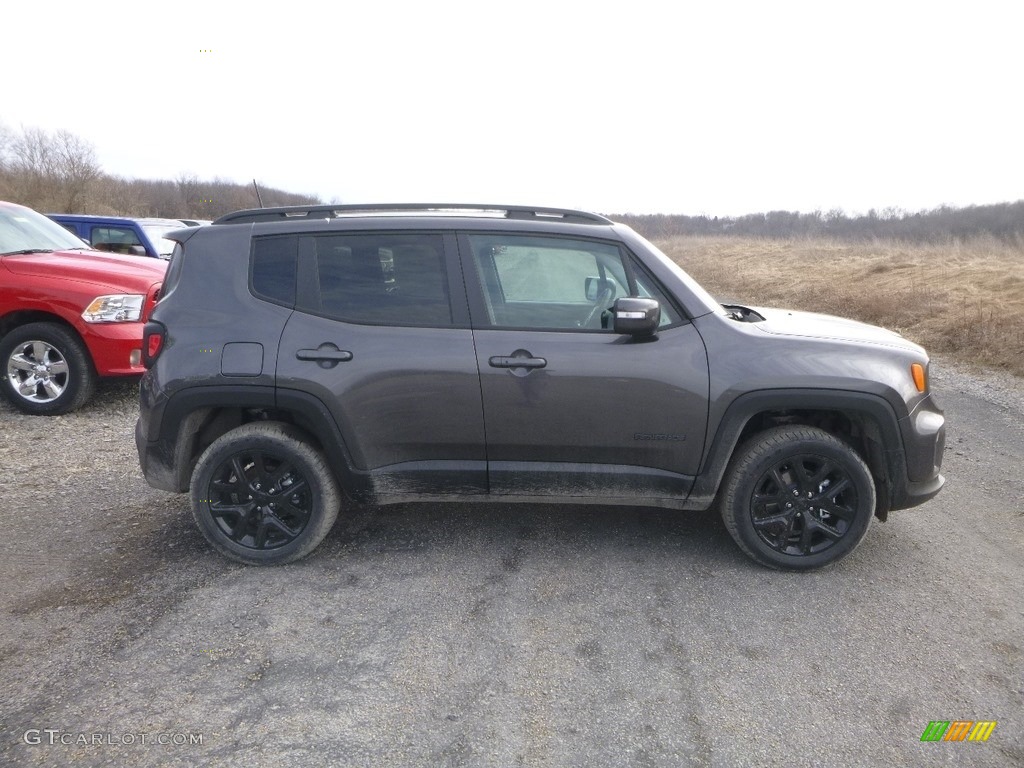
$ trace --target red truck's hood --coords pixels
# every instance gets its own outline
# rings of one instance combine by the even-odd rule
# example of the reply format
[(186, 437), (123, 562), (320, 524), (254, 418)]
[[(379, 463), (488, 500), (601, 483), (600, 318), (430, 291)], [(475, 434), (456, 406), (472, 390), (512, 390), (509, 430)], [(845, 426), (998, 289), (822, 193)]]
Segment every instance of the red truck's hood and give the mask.
[(17, 274), (53, 277), (112, 286), (120, 290), (148, 289), (154, 282), (162, 281), (166, 272), (168, 262), (155, 258), (131, 256), (89, 250), (85, 251), (58, 251), (43, 253), (7, 255), (0, 257), (0, 262), (10, 271)]

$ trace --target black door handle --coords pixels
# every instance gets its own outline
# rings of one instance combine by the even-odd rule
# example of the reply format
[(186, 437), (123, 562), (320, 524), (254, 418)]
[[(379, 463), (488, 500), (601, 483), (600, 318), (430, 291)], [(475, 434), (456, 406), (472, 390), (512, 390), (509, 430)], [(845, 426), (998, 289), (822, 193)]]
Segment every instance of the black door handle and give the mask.
[(354, 355), (349, 351), (338, 349), (335, 344), (323, 343), (316, 349), (301, 349), (296, 352), (296, 358), (302, 361), (313, 361), (323, 368), (332, 368), (340, 362), (350, 361)]
[(542, 368), (546, 367), (547, 361), (545, 358), (535, 357), (528, 351), (523, 349), (517, 349), (509, 356), (494, 356), (489, 358), (488, 362), (491, 367), (512, 369), (512, 372), (521, 375), (527, 374), (530, 370)]
[(526, 368), (533, 369), (546, 367), (547, 362), (545, 358), (531, 358), (504, 357), (494, 356), (489, 359), (489, 366), (497, 368)]

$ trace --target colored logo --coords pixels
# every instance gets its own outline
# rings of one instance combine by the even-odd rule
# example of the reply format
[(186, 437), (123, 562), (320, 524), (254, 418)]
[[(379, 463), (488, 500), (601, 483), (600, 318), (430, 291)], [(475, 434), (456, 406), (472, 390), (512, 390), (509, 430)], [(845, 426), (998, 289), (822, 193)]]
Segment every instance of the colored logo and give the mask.
[(922, 734), (921, 741), (925, 742), (948, 741), (987, 741), (997, 724), (997, 721), (931, 721)]

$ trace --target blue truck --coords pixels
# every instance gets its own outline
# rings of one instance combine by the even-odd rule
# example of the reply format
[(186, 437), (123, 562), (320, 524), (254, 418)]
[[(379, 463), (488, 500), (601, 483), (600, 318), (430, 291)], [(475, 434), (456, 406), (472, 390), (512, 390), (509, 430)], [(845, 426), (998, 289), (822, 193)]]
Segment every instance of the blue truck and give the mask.
[(151, 218), (137, 218), (75, 214), (47, 214), (49, 218), (61, 225), (97, 250), (126, 254), (169, 259), (175, 243), (163, 237), (168, 233), (185, 227), (182, 221), (175, 219)]

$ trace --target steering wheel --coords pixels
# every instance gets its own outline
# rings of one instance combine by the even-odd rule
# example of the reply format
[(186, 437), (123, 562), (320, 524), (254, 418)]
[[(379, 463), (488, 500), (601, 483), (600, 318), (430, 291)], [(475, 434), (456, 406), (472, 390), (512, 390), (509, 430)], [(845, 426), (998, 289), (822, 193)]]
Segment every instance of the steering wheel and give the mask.
[(595, 301), (594, 305), (583, 322), (579, 327), (588, 328), (601, 311), (607, 308), (606, 306), (612, 299), (614, 295), (614, 288), (607, 286), (602, 289)]

